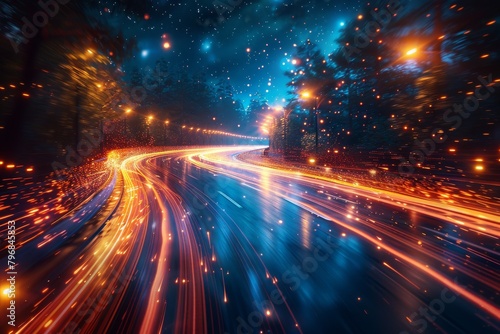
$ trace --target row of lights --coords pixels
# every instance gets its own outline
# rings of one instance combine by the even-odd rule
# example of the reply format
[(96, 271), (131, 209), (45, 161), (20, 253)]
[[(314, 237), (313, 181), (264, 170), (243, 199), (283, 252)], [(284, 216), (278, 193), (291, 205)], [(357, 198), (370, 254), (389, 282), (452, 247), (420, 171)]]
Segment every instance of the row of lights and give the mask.
[[(24, 165), (6, 164), (5, 165), (4, 161), (0, 161), (0, 167), (6, 166), (4, 167), (8, 170), (11, 170), (17, 168), (23, 168), (25, 167)], [(30, 173), (34, 171), (34, 168), (32, 167), (26, 167), (25, 172), (26, 170), (26, 172)]]
[[(244, 139), (261, 140), (265, 140), (265, 138), (248, 136), (236, 134), (233, 133), (216, 130), (205, 129), (192, 127), (186, 125), (182, 125), (181, 127), (182, 129), (186, 129), (186, 127), (189, 131), (196, 130), (196, 132), (200, 132), (207, 134), (211, 134), (222, 135), (239, 138)], [(146, 118), (149, 126), (150, 122), (154, 119), (154, 116), (150, 115)], [(163, 122), (166, 126), (170, 125), (170, 122), (171, 121), (167, 120)], [(132, 109), (128, 108), (130, 109), (126, 109), (126, 113), (128, 114), (132, 112)]]

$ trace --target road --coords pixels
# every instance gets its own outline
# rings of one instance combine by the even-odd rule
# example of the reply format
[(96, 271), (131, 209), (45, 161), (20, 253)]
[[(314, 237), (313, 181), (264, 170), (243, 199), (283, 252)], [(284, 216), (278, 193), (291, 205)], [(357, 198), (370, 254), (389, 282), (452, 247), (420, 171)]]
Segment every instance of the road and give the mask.
[(207, 147), (174, 149), (162, 152), (133, 154), (125, 158), (116, 153), (109, 162), (112, 177), (96, 196), (81, 205), (71, 219), (59, 221), (18, 249), (18, 281), (16, 289), (17, 327), (4, 327), (11, 333), (334, 333), (497, 333), (500, 329), (500, 307), (498, 285), (500, 278), (499, 252), (500, 222), (498, 202), (482, 199), (483, 209), (479, 210), (473, 201), (448, 205), (420, 196), (382, 190), (338, 179), (254, 165), (238, 160), (237, 155), (256, 147)]

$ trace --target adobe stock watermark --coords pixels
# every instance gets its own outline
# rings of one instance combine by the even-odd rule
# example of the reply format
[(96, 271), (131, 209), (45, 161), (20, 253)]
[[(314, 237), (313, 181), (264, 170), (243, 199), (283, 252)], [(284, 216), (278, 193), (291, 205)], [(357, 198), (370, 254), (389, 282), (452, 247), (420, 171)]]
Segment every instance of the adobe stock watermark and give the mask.
[[(300, 288), (301, 284), (309, 278), (319, 268), (319, 264), (329, 259), (338, 246), (332, 241), (329, 235), (326, 241), (316, 237), (316, 245), (313, 251), (312, 256), (308, 256), (303, 259), (300, 265), (294, 265), (283, 273), (281, 278), (283, 283), (287, 285), (291, 291), (296, 291)], [(256, 310), (248, 314), (245, 320), (241, 315), (236, 319), (238, 324), (237, 330), (237, 334), (251, 334), (259, 332), (259, 328), (263, 323), (265, 319), (267, 311), (272, 309), (276, 306), (282, 305), (285, 301), (284, 297), (276, 287), (269, 295), (271, 300), (265, 300), (258, 302), (254, 300), (252, 304), (255, 306)]]
[(384, 8), (378, 11), (372, 10), (370, 13), (374, 20), (367, 22), (363, 29), (359, 29), (355, 35), (353, 43), (346, 43), (342, 49), (344, 56), (349, 63), (351, 61), (353, 53), (359, 54), (363, 48), (365, 48), (370, 44), (372, 39), (383, 29), (388, 25), (394, 16), (404, 8), (403, 4), (398, 0), (391, 0), (386, 5), (387, 9)]
[(49, 22), (49, 17), (51, 18), (55, 17), (58, 13), (60, 8), (59, 5), (66, 5), (71, 0), (39, 0), (38, 5), (42, 10), (35, 12), (31, 20), (25, 16), (21, 19), (23, 24), (20, 30), (22, 34), (22, 36), (19, 35), (14, 38), (7, 37), (9, 40), (16, 54), (19, 52), (19, 46), (21, 43), (26, 44), (39, 33), (39, 29), (45, 27)]
[[(448, 108), (443, 115), (444, 122), (451, 125), (448, 131), (457, 130), (462, 124), (464, 119), (468, 118), (479, 108), (480, 100), (484, 101), (490, 97), (495, 92), (495, 88), (491, 87), (496, 85), (493, 80), (491, 72), (486, 79), (481, 76), (477, 78), (480, 83), (479, 87), (476, 87), (474, 94), (465, 98), (461, 104), (455, 103), (452, 108)], [(401, 176), (409, 176), (415, 172), (415, 166), (424, 163), (426, 158), (434, 153), (436, 149), (436, 144), (443, 144), (448, 138), (443, 129), (439, 128), (435, 128), (431, 133), (431, 137), (420, 142), (417, 138), (414, 143), (418, 149), (412, 150), (407, 161), (401, 156), (398, 171)]]
[[(419, 333), (423, 333), (427, 329), (428, 325), (428, 321), (433, 322), (445, 311), (446, 305), (454, 302), (460, 294), (459, 293), (451, 291), (446, 287), (441, 290), (440, 296), (436, 298), (429, 302), (428, 307), (421, 306), (417, 312), (413, 312), (409, 317), (409, 325), (414, 328)], [(407, 331), (402, 331), (398, 334), (411, 334)], [(459, 285), (457, 276), (453, 281), (458, 285)], [(460, 286), (463, 288), (465, 286)]]
[(124, 104), (128, 106), (133, 108), (137, 107), (145, 100), (147, 96), (147, 92), (158, 88), (160, 84), (164, 83), (168, 76), (167, 72), (162, 70), (159, 63), (154, 70), (148, 66), (143, 71), (147, 74), (142, 78), (141, 85), (134, 86), (128, 93), (122, 93), (119, 99), (114, 106), (116, 108), (120, 105)]

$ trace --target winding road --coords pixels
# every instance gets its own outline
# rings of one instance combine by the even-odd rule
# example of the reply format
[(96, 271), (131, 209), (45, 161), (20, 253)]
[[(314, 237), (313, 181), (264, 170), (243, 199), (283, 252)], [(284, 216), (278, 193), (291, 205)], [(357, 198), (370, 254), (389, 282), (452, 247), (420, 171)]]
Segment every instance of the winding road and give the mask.
[(115, 154), (109, 159), (110, 177), (105, 186), (71, 215), (56, 222), (42, 234), (18, 248), (17, 327), (6, 327), (6, 333), (312, 333), (498, 333), (500, 329), (500, 252), (500, 205), (496, 199), (481, 199), (481, 206), (473, 199), (448, 205), (421, 195), (379, 189), (339, 178), (255, 165), (238, 159), (238, 154), (252, 150), (257, 147), (223, 147), (182, 148), (153, 153)]

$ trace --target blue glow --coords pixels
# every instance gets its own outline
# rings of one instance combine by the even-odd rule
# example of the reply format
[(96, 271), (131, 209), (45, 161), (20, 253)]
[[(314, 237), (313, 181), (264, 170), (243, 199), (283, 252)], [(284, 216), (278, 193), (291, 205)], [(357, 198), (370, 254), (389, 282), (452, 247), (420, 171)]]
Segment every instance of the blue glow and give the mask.
[(207, 40), (204, 40), (201, 47), (202, 51), (206, 52), (210, 50), (211, 48), (212, 42), (210, 40), (206, 39)]

